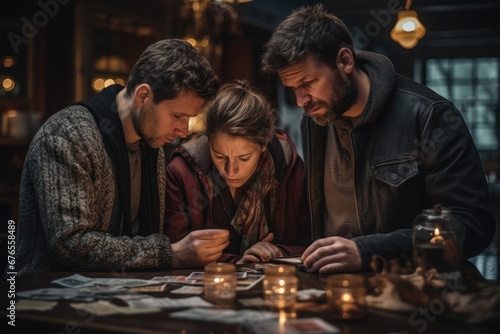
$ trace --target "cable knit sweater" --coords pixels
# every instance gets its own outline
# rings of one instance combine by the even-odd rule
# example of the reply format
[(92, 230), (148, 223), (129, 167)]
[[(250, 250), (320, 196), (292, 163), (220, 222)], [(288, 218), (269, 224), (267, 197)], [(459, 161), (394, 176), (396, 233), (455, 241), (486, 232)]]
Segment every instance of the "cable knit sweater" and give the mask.
[[(52, 116), (42, 127), (31, 143), (24, 166), (20, 192), (20, 214), (16, 240), (16, 268), (18, 275), (31, 274), (60, 267), (88, 270), (121, 270), (128, 269), (170, 267), (172, 259), (170, 240), (166, 235), (158, 233), (145, 237), (131, 237), (122, 235), (122, 226), (116, 226), (114, 216), (117, 212), (118, 197), (115, 166), (107, 151), (98, 127), (91, 113), (83, 106), (70, 106)], [(163, 229), (165, 194), (165, 161), (163, 150), (160, 149), (158, 159), (158, 177), (160, 200), (160, 233)]]

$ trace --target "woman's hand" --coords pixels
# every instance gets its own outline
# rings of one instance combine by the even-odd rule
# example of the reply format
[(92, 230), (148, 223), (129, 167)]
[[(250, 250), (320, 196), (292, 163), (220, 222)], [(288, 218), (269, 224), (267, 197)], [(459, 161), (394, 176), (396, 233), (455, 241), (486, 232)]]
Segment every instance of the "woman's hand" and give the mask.
[(272, 258), (278, 257), (282, 257), (283, 255), (282, 251), (277, 247), (270, 242), (274, 239), (274, 233), (270, 233), (259, 242), (255, 244), (251, 247), (245, 251), (241, 259), (236, 262), (236, 264), (242, 264), (252, 262), (268, 262)]

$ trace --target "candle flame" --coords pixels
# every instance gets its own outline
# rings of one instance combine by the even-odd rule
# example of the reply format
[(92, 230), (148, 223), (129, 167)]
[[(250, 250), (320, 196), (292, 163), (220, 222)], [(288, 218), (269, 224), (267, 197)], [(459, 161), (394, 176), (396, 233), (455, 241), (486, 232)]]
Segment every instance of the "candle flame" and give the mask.
[(434, 232), (434, 233), (437, 237), (440, 233), (438, 228), (436, 228)]
[(342, 295), (342, 299), (344, 302), (348, 302), (351, 301), (352, 297), (353, 296), (349, 293), (345, 293)]
[(284, 325), (287, 319), (286, 312), (280, 311), (279, 314), (279, 321), (280, 325)]

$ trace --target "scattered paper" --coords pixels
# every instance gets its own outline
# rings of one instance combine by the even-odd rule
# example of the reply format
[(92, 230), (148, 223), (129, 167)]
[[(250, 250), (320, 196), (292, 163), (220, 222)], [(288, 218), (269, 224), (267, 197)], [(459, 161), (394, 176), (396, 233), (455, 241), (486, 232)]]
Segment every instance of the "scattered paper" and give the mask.
[(168, 283), (185, 280), (188, 277), (186, 276), (156, 276), (152, 278), (151, 281), (156, 281)]
[(79, 274), (75, 274), (70, 276), (52, 281), (52, 283), (61, 286), (69, 288), (76, 288), (94, 286), (101, 286), (122, 287), (135, 287), (142, 286), (155, 285), (159, 283), (151, 280), (127, 278), (90, 278), (83, 276)]
[(83, 276), (79, 274), (75, 274), (70, 276), (62, 278), (52, 281), (52, 283), (63, 287), (71, 288), (75, 288), (89, 285), (93, 284), (94, 280), (94, 279)]
[(145, 299), (127, 301), (128, 305), (134, 308), (171, 308), (194, 307), (213, 307), (214, 305), (210, 303), (199, 297), (177, 298), (170, 298), (167, 297), (163, 298), (143, 298)]
[(48, 311), (53, 309), (57, 304), (57, 302), (51, 302), (38, 300), (20, 299), (21, 300), (17, 300), (15, 305), (16, 311)]
[(238, 280), (237, 285), (237, 291), (246, 291), (251, 289), (255, 286), (263, 279), (263, 275), (248, 275), (248, 278), (243, 280)]
[(301, 260), (301, 255), (296, 255), (298, 256), (281, 257), (277, 258), (271, 258), (270, 261), (276, 263), (286, 264), (297, 265), (301, 265), (303, 264)]
[(258, 297), (256, 298), (250, 298), (242, 299), (238, 299), (238, 301), (242, 306), (247, 307), (260, 307), (265, 305), (265, 302), (263, 298)]
[(203, 287), (195, 286), (184, 286), (180, 288), (175, 290), (170, 291), (171, 293), (176, 294), (199, 294), (203, 293)]
[(130, 291), (142, 293), (150, 293), (163, 292), (165, 289), (167, 285), (168, 284), (164, 284), (160, 285), (149, 286), (139, 287), (135, 287), (130, 289)]
[(116, 295), (115, 294), (114, 298), (124, 301), (126, 303), (131, 300), (136, 300), (140, 299), (151, 298), (151, 296), (143, 294), (137, 293), (128, 293), (130, 294)]
[[(202, 281), (205, 273), (204, 272), (196, 271), (194, 272), (193, 272), (186, 278), (189, 280), (193, 280)], [(243, 271), (244, 272), (235, 272), (235, 275), (238, 280), (245, 279), (247, 278), (247, 272)]]
[(314, 298), (319, 298), (323, 297), (326, 293), (326, 291), (325, 290), (315, 289), (304, 289), (306, 290), (301, 290), (297, 291), (297, 299), (300, 301), (307, 301)]
[(28, 299), (52, 301), (57, 300), (67, 300), (81, 302), (90, 302), (102, 299), (109, 299), (118, 294), (124, 294), (128, 293), (128, 290), (123, 288), (119, 289), (107, 287), (93, 287), (85, 286), (80, 288), (44, 288), (32, 290), (18, 292), (17, 296)]
[(161, 308), (147, 308), (135, 309), (130, 307), (124, 306), (120, 306), (113, 304), (108, 301), (99, 301), (92, 303), (80, 303), (76, 304), (72, 303), (70, 306), (76, 309), (85, 311), (87, 313), (99, 316), (107, 316), (117, 314), (129, 314), (127, 315), (137, 314), (152, 313), (161, 311)]

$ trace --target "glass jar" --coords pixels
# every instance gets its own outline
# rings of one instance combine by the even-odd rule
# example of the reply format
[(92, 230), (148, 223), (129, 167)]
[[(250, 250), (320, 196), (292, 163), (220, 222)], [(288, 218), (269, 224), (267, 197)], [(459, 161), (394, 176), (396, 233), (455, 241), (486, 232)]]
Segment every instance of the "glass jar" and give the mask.
[(298, 283), (295, 266), (287, 265), (282, 265), (280, 266), (264, 268), (263, 288), (264, 298), (266, 305), (273, 307), (279, 310), (292, 311), (294, 306), (295, 306), (297, 293)]
[(454, 272), (459, 270), (462, 260), (462, 251), (464, 235), (463, 230), (463, 225), (458, 222), (452, 215), (450, 210), (443, 208), (438, 204), (432, 209), (426, 209), (415, 218), (413, 226), (413, 248), (414, 258), (416, 265), (422, 268), (425, 272), (431, 269), (435, 269), (440, 273)]
[(339, 274), (328, 277), (326, 290), (327, 294), (327, 302), (329, 307), (332, 311), (332, 315), (335, 319), (350, 320), (360, 319), (366, 316), (366, 309), (365, 296), (366, 292), (364, 278), (363, 276), (351, 274)]
[(236, 291), (237, 281), (235, 273), (235, 265), (227, 263), (210, 263), (205, 266), (205, 272), (203, 278), (204, 294), (204, 298), (209, 301), (218, 305), (232, 304), (236, 296)]

